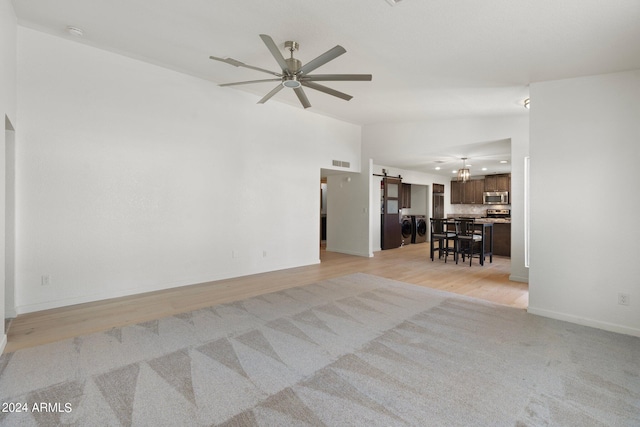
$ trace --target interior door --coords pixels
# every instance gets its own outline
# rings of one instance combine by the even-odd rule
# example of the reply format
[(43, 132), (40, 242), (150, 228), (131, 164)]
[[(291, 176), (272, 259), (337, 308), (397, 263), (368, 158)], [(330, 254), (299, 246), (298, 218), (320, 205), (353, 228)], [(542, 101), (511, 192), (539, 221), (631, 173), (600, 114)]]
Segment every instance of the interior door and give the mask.
[(382, 181), (382, 191), (381, 236), (381, 246), (383, 250), (396, 248), (400, 247), (402, 242), (400, 218), (400, 201), (401, 179), (386, 177)]

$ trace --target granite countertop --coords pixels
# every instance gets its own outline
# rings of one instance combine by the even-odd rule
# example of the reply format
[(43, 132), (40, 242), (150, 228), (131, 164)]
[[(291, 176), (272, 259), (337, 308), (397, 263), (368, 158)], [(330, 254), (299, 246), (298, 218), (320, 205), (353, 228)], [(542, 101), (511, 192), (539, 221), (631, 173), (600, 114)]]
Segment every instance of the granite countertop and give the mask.
[[(510, 224), (511, 222), (511, 218), (492, 218), (480, 217), (476, 217), (474, 218), (476, 223), (492, 223), (496, 224), (499, 223)], [(470, 216), (469, 217), (462, 215), (450, 214), (447, 219), (449, 220), (453, 220), (462, 217), (469, 218)]]
[(506, 223), (510, 224), (512, 219), (508, 218), (478, 218), (474, 221), (477, 223)]

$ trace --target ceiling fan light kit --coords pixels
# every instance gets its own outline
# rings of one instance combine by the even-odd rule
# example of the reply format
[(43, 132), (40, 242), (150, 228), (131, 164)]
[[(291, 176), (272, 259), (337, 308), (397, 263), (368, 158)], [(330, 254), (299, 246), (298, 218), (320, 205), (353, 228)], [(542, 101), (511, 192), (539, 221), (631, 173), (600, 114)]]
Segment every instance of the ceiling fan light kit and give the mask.
[(314, 75), (308, 74), (311, 72), (346, 52), (344, 48), (338, 45), (309, 62), (303, 65), (298, 59), (294, 58), (293, 53), (299, 49), (299, 44), (294, 41), (285, 41), (284, 46), (290, 53), (290, 58), (285, 59), (280, 52), (276, 44), (270, 36), (261, 33), (261, 38), (280, 67), (282, 72), (275, 72), (262, 68), (249, 65), (231, 58), (221, 58), (210, 55), (210, 59), (226, 63), (230, 65), (256, 70), (276, 76), (276, 78), (219, 84), (222, 86), (228, 86), (257, 83), (272, 81), (281, 81), (278, 85), (262, 98), (258, 103), (263, 104), (285, 87), (293, 89), (300, 102), (305, 109), (311, 107), (302, 86), (310, 88), (349, 101), (352, 96), (328, 87), (315, 83), (315, 81), (372, 81), (372, 74), (332, 74)]
[(294, 88), (299, 88), (301, 85), (300, 81), (298, 81), (297, 76), (286, 76), (288, 77), (284, 78), (282, 84), (284, 87), (291, 88), (296, 89)]

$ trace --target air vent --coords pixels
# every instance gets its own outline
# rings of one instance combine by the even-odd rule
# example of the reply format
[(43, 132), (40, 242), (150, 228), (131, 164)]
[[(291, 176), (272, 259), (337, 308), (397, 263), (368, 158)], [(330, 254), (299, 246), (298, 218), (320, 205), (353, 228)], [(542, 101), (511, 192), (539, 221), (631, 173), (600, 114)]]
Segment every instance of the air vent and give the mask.
[(350, 162), (337, 160), (333, 160), (332, 163), (333, 166), (348, 168), (350, 168)]

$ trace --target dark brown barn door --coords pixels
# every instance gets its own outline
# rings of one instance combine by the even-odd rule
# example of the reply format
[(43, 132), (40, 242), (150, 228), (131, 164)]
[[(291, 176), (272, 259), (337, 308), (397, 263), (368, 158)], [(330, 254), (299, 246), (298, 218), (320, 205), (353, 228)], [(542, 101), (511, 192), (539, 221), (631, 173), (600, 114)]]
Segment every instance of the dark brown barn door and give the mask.
[(381, 246), (383, 250), (397, 248), (401, 246), (402, 240), (401, 235), (400, 212), (400, 199), (401, 179), (385, 177), (382, 181), (382, 191), (381, 236)]

